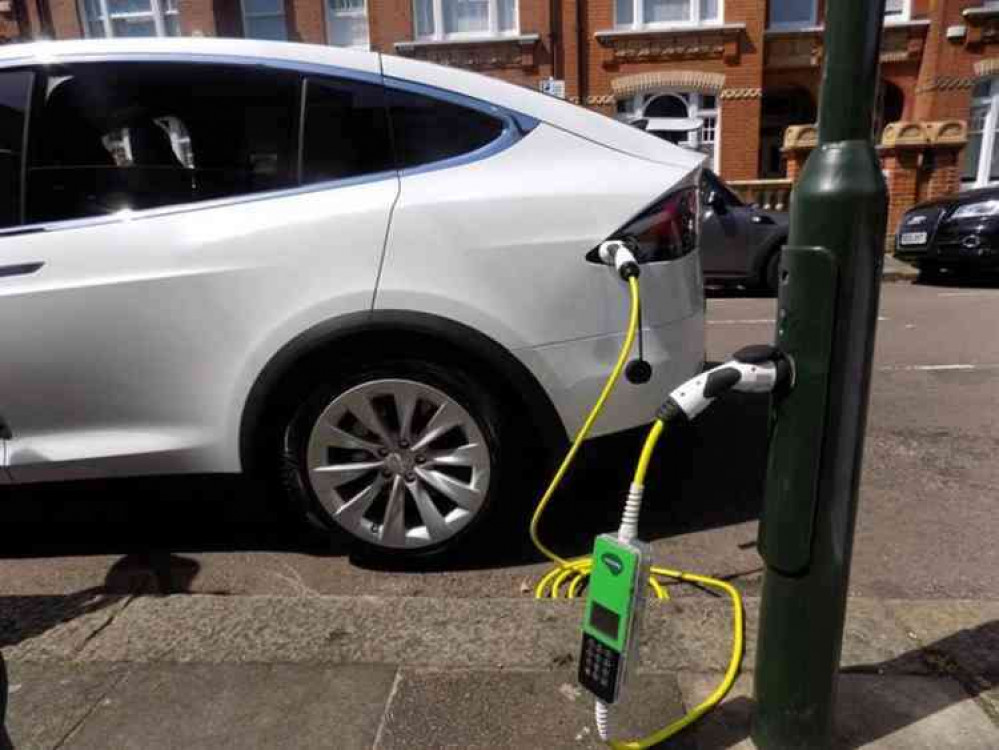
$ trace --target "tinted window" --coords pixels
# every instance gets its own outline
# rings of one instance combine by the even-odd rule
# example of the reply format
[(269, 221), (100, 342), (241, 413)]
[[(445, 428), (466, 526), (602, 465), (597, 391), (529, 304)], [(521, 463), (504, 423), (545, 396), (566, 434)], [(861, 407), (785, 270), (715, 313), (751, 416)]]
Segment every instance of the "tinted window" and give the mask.
[(435, 98), (389, 88), (387, 89), (394, 142), (400, 168), (422, 165), (465, 154), (489, 144), (503, 132), (504, 124), (501, 120), (481, 112)]
[(278, 71), (181, 64), (105, 63), (70, 67), (47, 81), (45, 96), (33, 130), (28, 172), (28, 220), (33, 222), (78, 218), (272, 190), (297, 184), (297, 119), (300, 84), (298, 77)]
[(381, 172), (394, 169), (389, 135), (384, 89), (379, 85), (343, 80), (311, 79), (307, 81), (303, 149), (302, 180), (307, 183), (346, 178)]
[(33, 74), (26, 72), (8, 72), (0, 74), (0, 227), (12, 226), (20, 223), (20, 201), (25, 127)]
[(721, 182), (715, 174), (705, 169), (702, 173), (703, 188), (702, 199), (702, 205), (706, 205), (706, 201), (712, 191), (718, 194), (728, 207), (739, 207), (743, 205), (742, 201), (726, 186)]

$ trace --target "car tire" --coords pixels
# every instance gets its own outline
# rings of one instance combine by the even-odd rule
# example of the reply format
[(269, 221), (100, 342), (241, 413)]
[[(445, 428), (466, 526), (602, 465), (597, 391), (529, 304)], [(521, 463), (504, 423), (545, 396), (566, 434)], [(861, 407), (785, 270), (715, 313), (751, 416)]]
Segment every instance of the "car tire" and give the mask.
[(293, 504), (315, 523), (345, 539), (359, 552), (380, 557), (401, 558), (437, 556), (465, 547), (496, 509), (500, 487), (517, 474), (515, 452), (502, 450), (511, 431), (504, 423), (503, 410), (489, 390), (459, 369), (413, 358), (368, 362), (315, 387), (294, 412), (284, 429), (281, 470), (283, 485)]
[(944, 275), (942, 270), (939, 266), (932, 264), (919, 265), (919, 270), (917, 282), (923, 284), (936, 284), (942, 281)]
[(772, 293), (777, 294), (779, 283), (780, 248), (771, 254), (766, 263), (762, 285), (764, 289)]

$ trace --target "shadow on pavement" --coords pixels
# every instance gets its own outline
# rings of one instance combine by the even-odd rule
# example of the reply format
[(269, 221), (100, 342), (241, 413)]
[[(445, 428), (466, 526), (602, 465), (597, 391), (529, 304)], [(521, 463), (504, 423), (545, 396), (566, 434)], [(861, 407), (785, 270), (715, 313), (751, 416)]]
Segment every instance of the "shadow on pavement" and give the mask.
[[(842, 671), (838, 688), (835, 749), (848, 750), (874, 746), (879, 741), (938, 714), (968, 699), (976, 699), (984, 692), (999, 686), (999, 674), (995, 660), (982, 674), (967, 668), (977, 655), (995, 653), (999, 647), (999, 621), (992, 621), (971, 629), (964, 629), (926, 646), (906, 653), (889, 661), (853, 667)], [(699, 747), (734, 747), (748, 738), (755, 701), (745, 695), (738, 695), (725, 702), (696, 729)], [(929, 690), (924, 678), (910, 675), (928, 672), (935, 677), (949, 677), (958, 684)], [(902, 747), (906, 735), (898, 735), (890, 747)], [(947, 720), (954, 723), (960, 719), (953, 716)], [(952, 728), (942, 734), (953, 734)]]
[(933, 275), (920, 274), (914, 283), (920, 286), (940, 288), (983, 289), (992, 289), (999, 288), (999, 274), (986, 275), (944, 273)]
[(6, 717), (8, 690), (8, 679), (7, 672), (2, 652), (0, 652), (0, 750), (13, 750), (13, 745), (6, 729)]
[[(278, 509), (262, 485), (240, 477), (203, 476), (80, 482), (8, 488), (0, 512), (4, 538), (2, 558), (119, 554), (151, 557), (187, 551), (292, 551), (321, 556), (349, 554), (348, 545), (292, 520)], [(744, 522), (758, 517), (765, 458), (767, 403), (765, 398), (732, 394), (708, 411), (692, 426), (669, 428), (661, 441), (649, 477), (642, 522), (643, 537), (652, 539)], [(541, 524), (543, 536), (567, 556), (587, 552), (596, 533), (617, 528), (624, 497), (647, 429), (643, 428), (587, 442)], [(351, 562), (372, 569), (446, 570), (481, 569), (540, 561), (526, 534), (527, 521), (546, 478), (519, 497), (506, 499), (517, 511), (508, 513), (464, 555), (400, 561), (351, 554)]]
[(705, 286), (705, 294), (709, 299), (722, 298), (752, 298), (763, 299), (776, 297), (775, 293), (767, 289), (756, 287), (748, 287), (739, 285), (727, 284), (718, 284)]
[(187, 593), (200, 568), (200, 564), (189, 558), (158, 551), (148, 551), (126, 555), (115, 562), (108, 571), (102, 585), (63, 595), (15, 596), (0, 596), (0, 648), (14, 646), (26, 640), (40, 635), (57, 626), (85, 615), (96, 613), (118, 602), (122, 597), (140, 595), (151, 596)]

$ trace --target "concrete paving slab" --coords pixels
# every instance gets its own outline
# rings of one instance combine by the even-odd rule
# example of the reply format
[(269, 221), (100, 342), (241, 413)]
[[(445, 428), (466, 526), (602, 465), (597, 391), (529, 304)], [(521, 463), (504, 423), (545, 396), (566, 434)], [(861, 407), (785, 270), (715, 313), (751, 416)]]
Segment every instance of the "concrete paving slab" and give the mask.
[(912, 602), (898, 601), (891, 602), (889, 606), (897, 619), (916, 640), (928, 659), (936, 655), (943, 655), (971, 674), (986, 678), (999, 679), (999, 602), (965, 601), (950, 600), (937, 602), (917, 601)]
[(79, 658), (86, 661), (277, 662), (368, 663), (462, 666), (519, 666), (537, 668), (575, 658), (583, 602), (536, 602), (531, 599), (466, 600), (380, 597), (242, 597), (174, 596), (136, 600), (126, 611), (84, 649)]
[(88, 665), (61, 663), (40, 664), (25, 662), (8, 662), (9, 675), (7, 728), (14, 748), (18, 750), (49, 750), (57, 747), (92, 710), (95, 706), (128, 672), (123, 665), (98, 664)]
[[(863, 747), (881, 750), (995, 750), (999, 745), (999, 730), (960, 685), (950, 679), (907, 675), (843, 675), (840, 679), (837, 714), (836, 750), (858, 750)], [(748, 738), (753, 707), (751, 676), (742, 676), (722, 705), (692, 729), (691, 736), (697, 748), (705, 750), (755, 750), (755, 746)], [(703, 700), (718, 684), (718, 674), (678, 674), (678, 682), (684, 702), (689, 706)]]
[(130, 597), (105, 595), (95, 590), (64, 596), (0, 596), (0, 645), (6, 658), (14, 660), (71, 659), (94, 635), (108, 625), (130, 601)]
[(62, 747), (66, 750), (251, 750), (258, 748), (368, 750), (374, 741), (396, 673), (394, 667), (275, 665), (155, 665), (136, 669), (106, 697), (78, 731)]
[[(84, 661), (120, 661), (388, 663), (412, 666), (552, 668), (576, 659), (583, 602), (520, 599), (456, 599), (377, 597), (226, 597), (182, 596), (136, 598), (94, 638), (87, 640), (76, 657)], [(726, 669), (732, 643), (732, 611), (728, 600), (688, 595), (670, 602), (650, 602), (642, 641), (642, 664), (650, 671)], [(883, 604), (873, 600), (851, 599), (844, 643), (844, 663), (898, 672), (926, 672), (922, 660), (904, 658), (914, 645)], [(747, 650), (744, 668), (753, 669), (759, 601), (746, 599)], [(66, 653), (61, 646), (54, 653)]]
[[(578, 687), (574, 673), (567, 670), (549, 672), (404, 669), (387, 713), (375, 750), (458, 748), (465, 750), (500, 750), (504, 748), (587, 749), (607, 748), (597, 736), (593, 718), (594, 706), (592, 696)], [(629, 699), (613, 713), (612, 720), (623, 738), (639, 737), (683, 715), (676, 679), (671, 675), (639, 674), (629, 686)], [(669, 747), (692, 748), (684, 741)]]
[(883, 271), (883, 281), (891, 282), (904, 281), (915, 281), (919, 275), (918, 269), (910, 264), (886, 254), (884, 258)]

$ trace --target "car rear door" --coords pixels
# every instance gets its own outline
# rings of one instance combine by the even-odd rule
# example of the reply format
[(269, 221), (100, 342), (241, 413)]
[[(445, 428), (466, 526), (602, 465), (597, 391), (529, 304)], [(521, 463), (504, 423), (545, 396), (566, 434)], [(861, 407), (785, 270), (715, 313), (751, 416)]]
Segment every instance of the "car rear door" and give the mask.
[[(19, 215), (0, 236), (0, 353), (0, 413), (10, 424), (9, 471), (16, 482), (116, 474), (239, 471), (238, 431), (247, 393), (268, 358), (306, 328), (333, 317), (370, 308), (391, 208), (398, 192), (398, 180), (387, 144), (381, 161), (369, 151), (378, 134), (368, 121), (337, 129), (337, 119), (358, 99), (350, 81), (326, 83), (289, 69), (236, 63), (128, 62), (65, 64), (32, 72), (37, 82), (22, 174), (24, 200)], [(369, 113), (385, 110), (379, 79), (363, 85)], [(368, 150), (348, 147), (363, 129)]]
[(712, 173), (705, 171), (703, 175), (704, 209), (701, 240), (702, 263), (705, 276), (709, 277), (743, 276), (749, 272), (752, 266), (750, 250), (750, 240), (753, 230), (752, 209), (744, 204), (725, 187)]

